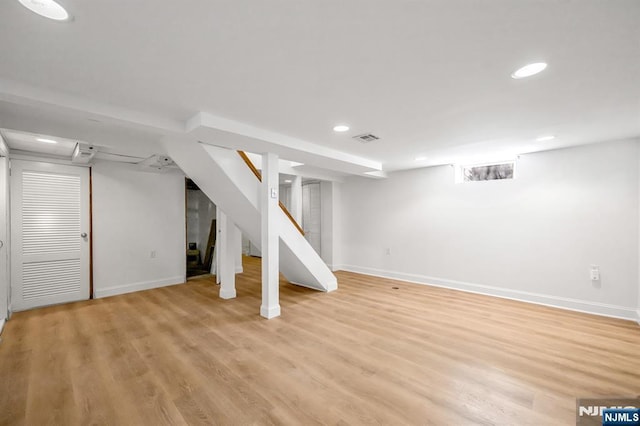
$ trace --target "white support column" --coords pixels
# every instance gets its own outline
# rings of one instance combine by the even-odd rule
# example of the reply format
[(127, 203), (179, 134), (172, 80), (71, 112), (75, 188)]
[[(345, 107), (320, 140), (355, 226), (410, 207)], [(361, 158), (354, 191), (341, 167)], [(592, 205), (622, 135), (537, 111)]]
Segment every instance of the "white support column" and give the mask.
[(295, 176), (292, 181), (291, 186), (291, 210), (290, 212), (295, 221), (302, 226), (302, 176)]
[(224, 214), (218, 207), (216, 210), (216, 242), (214, 248), (214, 256), (212, 268), (212, 273), (216, 275), (216, 284), (220, 284), (221, 270), (221, 260), (220, 250), (222, 238), (222, 230), (221, 226), (222, 222), (222, 215)]
[(234, 223), (229, 219), (227, 215), (219, 210), (218, 215), (220, 222), (220, 230), (219, 237), (216, 243), (218, 249), (219, 263), (218, 275), (220, 276), (220, 284), (219, 297), (223, 299), (230, 299), (236, 297), (235, 280), (235, 269), (236, 250), (235, 235), (238, 231)]
[(261, 203), (262, 283), (262, 304), (259, 312), (265, 318), (270, 319), (280, 315), (279, 294), (279, 229), (277, 217), (279, 207), (278, 202), (279, 175), (278, 168), (278, 155), (267, 153), (262, 155), (262, 181), (260, 198)]
[(242, 259), (243, 255), (242, 240), (242, 234), (240, 230), (237, 226), (234, 226), (234, 230), (232, 235), (232, 239), (234, 248), (235, 270), (235, 273), (243, 273), (243, 266)]

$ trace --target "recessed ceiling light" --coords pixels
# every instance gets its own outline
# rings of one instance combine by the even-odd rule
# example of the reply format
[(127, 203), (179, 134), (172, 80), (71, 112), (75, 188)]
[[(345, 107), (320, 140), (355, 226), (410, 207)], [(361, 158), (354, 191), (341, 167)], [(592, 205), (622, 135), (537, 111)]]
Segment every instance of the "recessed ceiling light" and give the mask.
[(287, 183), (292, 183), (292, 180), (288, 179), (283, 182)]
[(56, 144), (57, 142), (56, 140), (41, 138), (37, 138), (35, 139), (39, 142), (51, 144)]
[(424, 161), (428, 158), (424, 156), (418, 156), (420, 157), (416, 157), (415, 160), (416, 161)]
[(53, 0), (18, 0), (22, 5), (38, 15), (57, 21), (66, 21), (70, 19), (69, 13), (59, 4)]
[(345, 125), (337, 125), (332, 129), (336, 132), (345, 132), (349, 130), (349, 126)]
[(539, 63), (534, 63), (523, 66), (525, 67), (520, 68), (511, 74), (511, 78), (518, 79), (529, 77), (541, 72), (546, 69), (548, 63), (541, 62), (537, 62)]
[(536, 141), (540, 142), (547, 141), (555, 139), (555, 136), (551, 135), (546, 135), (548, 136), (542, 136), (537, 138)]

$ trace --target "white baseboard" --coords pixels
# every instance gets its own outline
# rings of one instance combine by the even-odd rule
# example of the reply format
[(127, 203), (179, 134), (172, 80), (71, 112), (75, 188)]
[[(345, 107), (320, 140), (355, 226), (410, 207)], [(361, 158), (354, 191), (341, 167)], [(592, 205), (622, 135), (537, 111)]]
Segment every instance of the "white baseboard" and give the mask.
[(181, 284), (185, 282), (184, 276), (177, 276), (159, 280), (147, 281), (141, 282), (108, 287), (94, 290), (94, 298), (101, 298), (139, 291), (146, 290), (168, 286), (177, 284)]
[(6, 322), (6, 319), (2, 319), (1, 321), (0, 319), (0, 336), (2, 333), (3, 329)]
[(632, 308), (589, 301), (542, 294), (471, 283), (426, 276), (351, 265), (340, 265), (341, 270), (386, 278), (401, 280), (413, 283), (451, 289), (509, 299), (570, 310), (609, 317), (640, 321), (640, 312)]
[(243, 266), (236, 266), (235, 272), (236, 274), (241, 273), (243, 273)]
[(328, 268), (333, 272), (335, 272), (343, 269), (343, 265), (337, 264), (327, 264)]

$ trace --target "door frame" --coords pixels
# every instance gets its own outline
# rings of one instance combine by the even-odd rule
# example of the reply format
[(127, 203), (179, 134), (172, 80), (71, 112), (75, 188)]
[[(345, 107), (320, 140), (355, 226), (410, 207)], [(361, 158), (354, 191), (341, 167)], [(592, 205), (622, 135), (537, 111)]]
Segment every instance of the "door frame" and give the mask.
[(0, 248), (0, 263), (3, 267), (0, 271), (0, 292), (3, 292), (0, 296), (0, 333), (2, 330), (2, 326), (6, 320), (10, 317), (11, 309), (11, 303), (10, 292), (11, 288), (10, 281), (10, 216), (9, 193), (10, 181), (9, 170), (10, 163), (1, 143), (0, 145), (0, 172), (2, 175), (0, 178), (1, 183), (0, 190), (0, 223), (4, 222), (0, 231), (0, 240), (3, 242)]
[(94, 285), (93, 262), (93, 189), (92, 191), (93, 185), (92, 168), (93, 167), (89, 166), (89, 300), (94, 299)]
[[(47, 163), (53, 165), (70, 166), (88, 169), (88, 222), (89, 234), (88, 242), (89, 246), (88, 255), (88, 275), (89, 295), (88, 300), (94, 299), (93, 276), (93, 194), (92, 169), (91, 164), (79, 164), (66, 160), (54, 158), (50, 158), (34, 155), (19, 154), (15, 155), (8, 152), (7, 158), (8, 162), (8, 171), (7, 190), (9, 202), (7, 208), (7, 213), (8, 217), (7, 222), (7, 237), (10, 241), (13, 231), (11, 227), (11, 207), (10, 203), (12, 198), (11, 165), (13, 160), (43, 163)], [(11, 267), (13, 260), (11, 256), (10, 250), (7, 250), (7, 258), (8, 266), (7, 270), (8, 278), (8, 294), (9, 316), (13, 312), (12, 307), (12, 300), (14, 283), (12, 282)], [(40, 308), (31, 308), (35, 310)]]

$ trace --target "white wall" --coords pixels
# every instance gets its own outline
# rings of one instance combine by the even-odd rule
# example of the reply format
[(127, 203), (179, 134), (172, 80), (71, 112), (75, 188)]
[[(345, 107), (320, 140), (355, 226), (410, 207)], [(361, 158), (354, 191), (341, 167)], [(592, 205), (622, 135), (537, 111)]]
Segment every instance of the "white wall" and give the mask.
[[(185, 189), (184, 176), (180, 173), (152, 173), (139, 171), (122, 164), (99, 162), (92, 169), (93, 193), (93, 253), (94, 295), (100, 297), (174, 284), (184, 282), (186, 269), (185, 236)], [(156, 258), (151, 257), (151, 251), (155, 251)]]
[(8, 158), (1, 155), (8, 153), (8, 148), (0, 134), (0, 241), (2, 241), (2, 247), (0, 247), (0, 332), (7, 317), (8, 307), (8, 297), (10, 277), (9, 264), (10, 266), (9, 255), (10, 251), (9, 246), (9, 172)]
[[(526, 300), (619, 317), (634, 318), (638, 306), (639, 236), (639, 149), (637, 141), (622, 141), (579, 147), (522, 156), (517, 165), (517, 179), (509, 181), (454, 183), (454, 171), (451, 165), (394, 173), (386, 180), (350, 179), (342, 186), (342, 257), (343, 269), (422, 282)], [(594, 285), (589, 278), (590, 264), (600, 265), (602, 280)]]

